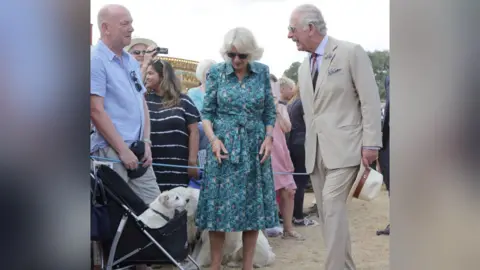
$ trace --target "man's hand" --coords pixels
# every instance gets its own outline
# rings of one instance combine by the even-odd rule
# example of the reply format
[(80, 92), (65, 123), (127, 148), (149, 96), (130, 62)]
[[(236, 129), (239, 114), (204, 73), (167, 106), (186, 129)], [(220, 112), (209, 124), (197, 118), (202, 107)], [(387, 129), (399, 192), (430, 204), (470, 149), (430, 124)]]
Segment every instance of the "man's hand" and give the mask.
[(372, 163), (377, 160), (378, 156), (378, 150), (368, 149), (362, 149), (362, 162), (365, 168), (369, 168)]
[(146, 168), (152, 165), (153, 160), (152, 157), (151, 147), (149, 143), (145, 143), (145, 151), (144, 156), (142, 160), (143, 164), (142, 166)]
[(119, 157), (126, 169), (133, 170), (137, 168), (138, 166), (138, 160), (134, 153), (128, 148), (126, 148), (126, 149), (119, 153)]

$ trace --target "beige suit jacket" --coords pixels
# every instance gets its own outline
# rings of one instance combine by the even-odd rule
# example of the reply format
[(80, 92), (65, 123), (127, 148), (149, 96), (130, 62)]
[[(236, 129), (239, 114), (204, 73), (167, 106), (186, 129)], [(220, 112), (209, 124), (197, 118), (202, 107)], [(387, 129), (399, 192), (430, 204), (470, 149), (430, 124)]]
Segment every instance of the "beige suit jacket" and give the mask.
[[(315, 92), (313, 88), (309, 57), (305, 58), (298, 71), (298, 82), (303, 106), (306, 129), (305, 151), (306, 155), (306, 167), (307, 173), (313, 173), (316, 161), (319, 165), (322, 161), (326, 168), (331, 169), (341, 168), (359, 165), (361, 161), (361, 152), (362, 146), (373, 147), (382, 147), (381, 132), (381, 106), (379, 94), (370, 60), (364, 49), (359, 45), (339, 40), (329, 37), (320, 67)], [(320, 155), (316, 154), (318, 141)], [(322, 160), (316, 160), (317, 155)]]

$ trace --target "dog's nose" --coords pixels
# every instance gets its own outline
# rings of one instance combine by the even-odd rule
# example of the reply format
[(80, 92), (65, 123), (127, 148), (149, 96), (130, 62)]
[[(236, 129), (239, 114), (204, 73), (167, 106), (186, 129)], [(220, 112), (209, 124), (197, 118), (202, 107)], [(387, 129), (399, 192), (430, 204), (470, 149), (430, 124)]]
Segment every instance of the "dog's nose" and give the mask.
[(189, 203), (190, 200), (188, 199), (186, 199), (186, 203)]

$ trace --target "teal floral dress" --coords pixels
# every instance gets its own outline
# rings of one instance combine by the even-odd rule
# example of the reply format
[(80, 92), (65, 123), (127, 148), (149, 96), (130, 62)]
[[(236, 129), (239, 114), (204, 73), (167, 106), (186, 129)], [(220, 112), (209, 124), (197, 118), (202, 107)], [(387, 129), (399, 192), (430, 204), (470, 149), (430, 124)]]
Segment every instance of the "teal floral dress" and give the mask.
[(219, 164), (212, 152), (208, 151), (205, 169), (205, 175), (201, 188), (196, 219), (196, 225), (203, 230), (228, 232), (239, 231), (259, 230), (277, 226), (279, 222), (278, 218), (272, 169), (270, 158), (261, 165), (259, 151), (265, 137), (267, 125), (274, 125), (276, 118), (276, 111), (270, 84), (268, 66), (254, 62), (249, 64), (249, 71), (242, 81), (238, 80), (230, 63), (220, 63), (212, 66), (208, 73), (202, 118), (212, 122), (215, 135), (222, 141), (228, 152), (228, 157)]

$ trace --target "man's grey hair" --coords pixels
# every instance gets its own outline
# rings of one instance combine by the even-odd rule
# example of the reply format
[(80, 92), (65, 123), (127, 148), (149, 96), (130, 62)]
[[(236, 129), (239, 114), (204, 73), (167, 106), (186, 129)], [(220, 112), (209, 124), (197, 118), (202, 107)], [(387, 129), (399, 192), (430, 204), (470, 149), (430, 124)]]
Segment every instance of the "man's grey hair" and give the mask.
[(253, 34), (249, 29), (242, 27), (238, 27), (228, 31), (224, 38), (224, 42), (220, 50), (220, 52), (225, 61), (231, 61), (227, 54), (234, 46), (238, 53), (248, 54), (248, 61), (256, 61), (260, 60), (263, 55), (263, 48), (259, 47)]
[(278, 81), (280, 88), (287, 87), (291, 88), (292, 90), (295, 86), (295, 82), (289, 78), (284, 76), (282, 76)]
[(301, 20), (301, 23), (306, 29), (310, 23), (311, 24), (316, 28), (320, 35), (324, 36), (327, 35), (327, 30), (326, 23), (321, 12), (315, 5), (309, 4), (299, 5), (296, 9), (295, 7), (295, 12), (298, 12), (300, 16)]
[(203, 85), (205, 82), (205, 75), (212, 65), (216, 63), (216, 61), (208, 59), (204, 60), (203, 60), (197, 65), (196, 72), (196, 77)]

